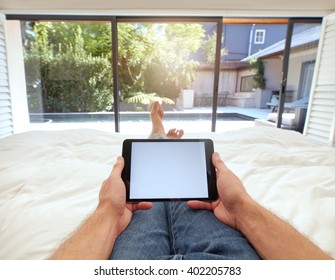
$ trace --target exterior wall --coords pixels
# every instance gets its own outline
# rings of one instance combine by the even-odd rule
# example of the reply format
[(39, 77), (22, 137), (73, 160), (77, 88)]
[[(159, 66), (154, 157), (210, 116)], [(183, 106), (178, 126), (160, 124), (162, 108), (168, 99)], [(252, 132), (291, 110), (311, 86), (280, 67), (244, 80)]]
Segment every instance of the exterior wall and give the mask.
[[(195, 91), (195, 106), (212, 106), (213, 87), (214, 75), (213, 71), (209, 70), (203, 70), (201, 71), (197, 71), (195, 79), (190, 88)], [(218, 105), (224, 105), (225, 100), (227, 94), (235, 93), (238, 76), (238, 71), (234, 69), (234, 70), (225, 69), (220, 71), (219, 90), (219, 96)]]
[[(236, 102), (241, 102), (236, 99), (240, 99), (245, 103), (244, 99), (248, 99), (248, 104), (242, 107), (255, 107), (255, 100), (252, 104), (249, 99), (255, 99), (255, 93), (240, 93), (241, 85), (241, 79), (242, 77), (254, 75), (254, 70), (245, 68), (243, 69), (225, 69), (220, 71), (219, 90), (219, 105), (223, 105), (223, 99), (226, 99), (228, 93), (230, 97), (234, 102), (227, 102), (232, 106), (240, 106)], [(210, 70), (198, 70), (195, 79), (190, 88), (195, 89), (195, 106), (207, 106), (211, 105), (213, 90), (213, 85), (214, 73)], [(282, 61), (280, 58), (264, 59), (265, 68), (266, 90), (271, 93), (271, 91), (280, 89), (281, 77)], [(299, 84), (300, 71), (297, 77), (296, 87), (298, 88)], [(296, 62), (292, 62), (292, 64)]]
[[(241, 60), (249, 55), (249, 46), (250, 48), (250, 54), (255, 53), (272, 45), (277, 42), (282, 40), (286, 38), (286, 33), (287, 25), (283, 24), (272, 24), (268, 25), (264, 24), (232, 24), (230, 25), (223, 25), (223, 34), (224, 38), (223, 47), (228, 50), (228, 55), (222, 57), (222, 60)], [(265, 36), (265, 40), (264, 44), (254, 44), (255, 32), (259, 29), (263, 29), (266, 31)]]
[(237, 70), (223, 70), (225, 71), (220, 71), (219, 90), (219, 94), (221, 93), (225, 94), (232, 93), (236, 92), (236, 86), (237, 74)]
[(227, 49), (228, 55), (221, 58), (224, 60), (240, 60), (244, 58), (248, 55), (249, 39), (250, 35), (251, 25), (246, 25), (235, 24), (231, 25), (223, 25), (223, 31), (224, 41), (222, 47)]
[(212, 96), (213, 92), (214, 71), (198, 71), (197, 70), (195, 79), (190, 88), (195, 90), (195, 97), (206, 96)]
[(271, 90), (279, 90), (280, 88), (281, 82), (282, 64), (282, 60), (279, 58), (270, 58), (268, 59), (263, 59), (264, 67), (265, 71), (264, 72), (265, 81), (266, 85), (266, 89)]
[(301, 71), (302, 63), (304, 62), (311, 61), (316, 59), (317, 52), (317, 48), (312, 49), (296, 52), (291, 53), (289, 64), (289, 69), (288, 74), (287, 85), (286, 87), (287, 91), (292, 91), (292, 99), (293, 101), (297, 100), (299, 86)]
[[(274, 44), (286, 38), (286, 32), (287, 26), (286, 24), (270, 25), (266, 25), (256, 24), (253, 29), (252, 41), (251, 48), (251, 54), (253, 54)], [(255, 33), (257, 29), (263, 29), (266, 31), (265, 34), (265, 40), (264, 44), (256, 44), (254, 43)]]

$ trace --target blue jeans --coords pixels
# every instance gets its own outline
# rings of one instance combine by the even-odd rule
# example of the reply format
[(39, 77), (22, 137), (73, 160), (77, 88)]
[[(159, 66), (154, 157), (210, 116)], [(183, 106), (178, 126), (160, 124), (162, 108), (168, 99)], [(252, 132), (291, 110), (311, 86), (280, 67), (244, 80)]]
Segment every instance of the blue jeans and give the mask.
[(194, 210), (189, 208), (185, 202), (158, 202), (153, 204), (153, 209), (145, 211), (138, 211), (133, 214), (132, 220), (126, 229), (116, 240), (110, 259), (131, 259), (135, 260), (152, 259), (174, 259), (197, 260), (259, 259), (260, 258), (246, 238), (238, 231), (222, 223), (216, 218), (212, 212), (205, 210)]

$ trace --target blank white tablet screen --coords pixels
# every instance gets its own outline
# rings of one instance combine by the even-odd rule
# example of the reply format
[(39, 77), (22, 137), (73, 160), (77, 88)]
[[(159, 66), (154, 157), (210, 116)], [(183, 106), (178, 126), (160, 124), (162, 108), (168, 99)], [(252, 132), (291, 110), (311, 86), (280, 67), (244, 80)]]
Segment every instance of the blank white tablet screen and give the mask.
[(133, 142), (131, 152), (130, 196), (130, 199), (156, 199), (187, 198), (208, 198), (207, 175), (206, 171), (205, 144), (202, 142), (170, 142)]

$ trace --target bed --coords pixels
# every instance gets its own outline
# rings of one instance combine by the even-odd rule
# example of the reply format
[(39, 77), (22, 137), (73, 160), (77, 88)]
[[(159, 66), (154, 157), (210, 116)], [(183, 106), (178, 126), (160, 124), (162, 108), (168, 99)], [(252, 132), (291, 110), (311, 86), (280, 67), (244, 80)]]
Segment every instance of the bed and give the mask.
[[(121, 153), (122, 141), (126, 138), (142, 138), (147, 136), (112, 133), (95, 130), (80, 129), (63, 131), (35, 131), (14, 135), (0, 140), (0, 259), (45, 259), (95, 209), (98, 199), (98, 193), (102, 182), (108, 175), (117, 155)], [(253, 128), (248, 128), (220, 133), (185, 134), (184, 138), (212, 138), (215, 144), (215, 148), (228, 165), (243, 181), (247, 190), (255, 200), (290, 223), (333, 257), (335, 256), (335, 149), (313, 143), (297, 132), (266, 127), (257, 126)]]

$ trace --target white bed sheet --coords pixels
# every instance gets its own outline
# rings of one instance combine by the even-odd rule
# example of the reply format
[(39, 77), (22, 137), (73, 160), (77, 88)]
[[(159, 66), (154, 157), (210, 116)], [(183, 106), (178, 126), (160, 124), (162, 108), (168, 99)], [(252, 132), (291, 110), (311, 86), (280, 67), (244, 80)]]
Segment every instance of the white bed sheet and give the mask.
[[(98, 200), (98, 193), (102, 182), (108, 175), (117, 155), (121, 154), (122, 139), (147, 137), (143, 135), (129, 135), (103, 132), (95, 130), (73, 130), (56, 132), (29, 132), (16, 135), (0, 140), (0, 259), (46, 259), (51, 253), (96, 207)], [(256, 127), (221, 133), (186, 134), (183, 138), (210, 138), (214, 140), (215, 148), (228, 165), (243, 181), (248, 191), (254, 199), (289, 222), (334, 258), (335, 255), (335, 149), (319, 145), (309, 141), (303, 136), (295, 132), (265, 127)]]

